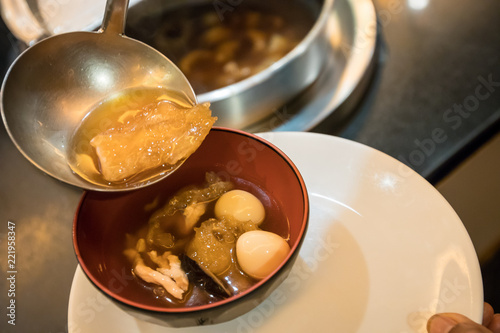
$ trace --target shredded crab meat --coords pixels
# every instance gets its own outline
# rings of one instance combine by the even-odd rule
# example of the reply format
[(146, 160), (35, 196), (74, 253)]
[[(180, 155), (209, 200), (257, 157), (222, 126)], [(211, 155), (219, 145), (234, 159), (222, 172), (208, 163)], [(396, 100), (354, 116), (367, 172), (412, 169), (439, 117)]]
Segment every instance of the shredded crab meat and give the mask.
[(178, 256), (172, 254), (166, 251), (162, 256), (158, 256), (156, 251), (150, 251), (148, 254), (151, 260), (158, 265), (157, 271), (164, 275), (169, 277), (174, 280), (178, 287), (180, 287), (183, 291), (187, 291), (189, 284), (188, 278), (186, 274), (181, 267), (181, 263)]
[(145, 241), (141, 237), (138, 241), (135, 249), (127, 249), (124, 253), (130, 260), (134, 262), (133, 269), (134, 274), (144, 281), (158, 285), (162, 287), (170, 294), (174, 297), (180, 300), (189, 287), (189, 283), (187, 275), (181, 267), (181, 263), (178, 257), (172, 254), (168, 251), (159, 256), (156, 251), (151, 251), (147, 253), (148, 257), (152, 261), (158, 266), (156, 270), (146, 265), (141, 255), (141, 254), (145, 249)]
[(152, 269), (144, 264), (144, 260), (140, 259), (136, 262), (134, 269), (134, 273), (140, 278), (146, 282), (156, 284), (162, 286), (167, 292), (173, 296), (178, 299), (182, 299), (185, 291), (177, 285), (177, 284), (172, 278)]

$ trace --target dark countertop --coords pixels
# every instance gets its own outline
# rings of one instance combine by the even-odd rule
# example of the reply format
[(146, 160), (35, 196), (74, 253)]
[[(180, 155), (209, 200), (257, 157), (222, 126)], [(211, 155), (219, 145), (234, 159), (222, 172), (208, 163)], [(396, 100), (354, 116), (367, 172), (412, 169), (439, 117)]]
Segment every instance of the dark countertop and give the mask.
[[(430, 0), (428, 6), (421, 10), (412, 10), (407, 3), (424, 3), (428, 1), (375, 0), (381, 29), (378, 65), (369, 91), (348, 120), (340, 126), (326, 121), (314, 130), (324, 133), (331, 133), (360, 142), (382, 151), (400, 160), (434, 183), (492, 134), (498, 131), (500, 116), (500, 35), (496, 32), (500, 27), (500, 2), (492, 0), (475, 2), (464, 0)], [(402, 12), (389, 10), (392, 3), (403, 8)], [(494, 81), (488, 88), (484, 88), (484, 81)]]
[[(339, 121), (333, 117), (320, 124), (314, 131), (336, 135), (366, 144), (382, 151), (404, 162), (433, 183), (437, 181), (490, 136), (500, 129), (500, 2), (493, 0), (472, 1), (460, 0), (376, 0), (380, 31), (377, 65), (367, 93), (348, 117)], [(63, 184), (43, 174), (22, 157), (8, 137), (2, 124), (0, 128), (0, 242), (5, 250), (9, 220), (16, 224), (16, 326), (7, 325), (5, 306), (9, 300), (6, 289), (2, 287), (0, 298), (3, 310), (0, 328), (1, 332), (66, 332), (68, 298), (76, 263), (72, 246), (71, 231), (73, 214), (82, 191)], [(0, 36), (0, 72), (2, 76), (13, 56), (14, 40), (2, 26)], [(3, 249), (0, 261), (3, 277), (7, 270), (7, 254)], [(417, 10), (410, 7), (428, 3), (425, 8)]]

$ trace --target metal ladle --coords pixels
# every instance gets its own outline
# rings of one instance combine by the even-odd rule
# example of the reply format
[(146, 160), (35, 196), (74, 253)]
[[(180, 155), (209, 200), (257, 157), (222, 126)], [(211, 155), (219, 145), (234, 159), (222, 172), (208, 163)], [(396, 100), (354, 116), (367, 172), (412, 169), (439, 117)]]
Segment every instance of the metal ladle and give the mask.
[(108, 0), (101, 29), (97, 32), (74, 32), (62, 34), (47, 38), (30, 47), (18, 57), (9, 69), (5, 77), (1, 92), (1, 110), (3, 121), (12, 140), (24, 156), (32, 163), (46, 173), (62, 181), (85, 189), (105, 191), (117, 191), (133, 189), (151, 184), (169, 175), (161, 174), (149, 181), (123, 185), (97, 185), (87, 181), (73, 173), (68, 164), (68, 144), (75, 129), (93, 106), (113, 94), (127, 89), (160, 87), (177, 92), (190, 104), (196, 104), (196, 98), (191, 86), (183, 74), (172, 62), (159, 52), (143, 43), (127, 37), (123, 34), (129, 0)]

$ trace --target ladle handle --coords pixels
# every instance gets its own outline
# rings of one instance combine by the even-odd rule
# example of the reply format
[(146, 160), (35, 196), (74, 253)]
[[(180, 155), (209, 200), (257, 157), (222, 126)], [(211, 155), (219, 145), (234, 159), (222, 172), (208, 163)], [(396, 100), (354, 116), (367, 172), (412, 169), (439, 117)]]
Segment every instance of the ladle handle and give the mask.
[(129, 2), (129, 0), (107, 0), (106, 7), (103, 20), (102, 25), (99, 31), (105, 33), (123, 34), (124, 32), (126, 18)]

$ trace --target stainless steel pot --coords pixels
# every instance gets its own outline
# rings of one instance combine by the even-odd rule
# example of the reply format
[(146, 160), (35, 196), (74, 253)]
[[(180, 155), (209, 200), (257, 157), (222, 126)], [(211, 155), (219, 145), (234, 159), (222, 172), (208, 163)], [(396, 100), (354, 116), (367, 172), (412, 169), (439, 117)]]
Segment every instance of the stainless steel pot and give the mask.
[(328, 54), (329, 46), (326, 34), (326, 25), (332, 6), (333, 0), (317, 1), (321, 4), (315, 24), (303, 40), (290, 52), (285, 56), (266, 69), (244, 80), (223, 88), (198, 95), (198, 101), (203, 102), (207, 101), (212, 103), (212, 108), (219, 118), (218, 125), (239, 128), (244, 128), (261, 120), (274, 112), (288, 101), (313, 83), (318, 76), (324, 65), (325, 59)]
[[(326, 57), (331, 53), (326, 30), (327, 22), (332, 10), (333, 0), (301, 0), (304, 4), (304, 10), (314, 10), (315, 22), (311, 29), (302, 41), (291, 51), (282, 58), (260, 72), (241, 81), (222, 88), (197, 95), (198, 102), (211, 102), (214, 114), (219, 117), (217, 125), (243, 129), (271, 115), (288, 101), (311, 85), (319, 75), (325, 63)], [(28, 45), (33, 44), (41, 38), (62, 32), (85, 29), (90, 30), (93, 25), (101, 19), (95, 7), (88, 11), (89, 3), (78, 0), (70, 2), (65, 0), (47, 2), (43, 0), (32, 1), (6, 0), (0, 0), (4, 17), (8, 26), (15, 35)], [(163, 6), (186, 6), (202, 2), (215, 3), (211, 0), (172, 0), (168, 2), (162, 1)], [(130, 0), (131, 6), (129, 13), (128, 20), (133, 20), (135, 7), (141, 6), (151, 0)], [(74, 20), (72, 24), (68, 23), (69, 19), (84, 3), (87, 9), (78, 20)], [(31, 22), (28, 29), (22, 29), (19, 24), (27, 21)], [(90, 3), (99, 9), (103, 1), (94, 0)], [(245, 0), (223, 1), (235, 6)], [(44, 5), (57, 3), (58, 7), (50, 10)], [(287, 0), (274, 0), (283, 2), (282, 9), (286, 10)]]
[[(327, 23), (332, 11), (333, 0), (295, 0), (296, 6), (300, 6), (304, 17), (308, 16), (314, 17), (314, 23), (307, 34), (296, 47), (283, 57), (265, 69), (243, 80), (221, 88), (207, 92), (198, 93), (197, 98), (199, 102), (210, 102), (215, 115), (219, 117), (217, 125), (235, 128), (246, 128), (269, 116), (291, 99), (296, 96), (314, 82), (324, 67), (326, 58), (331, 53), (331, 49), (326, 32)], [(216, 3), (224, 7), (220, 7), (228, 17), (238, 10), (238, 6), (253, 3), (258, 6), (259, 1), (243, 0), (231, 0), (214, 2), (213, 0), (171, 0), (167, 2), (159, 0), (145, 0), (130, 9), (128, 20), (131, 25), (139, 26), (144, 21), (141, 17), (148, 17), (152, 21), (158, 20), (155, 16), (155, 12), (175, 12), (181, 7), (207, 5), (217, 11)], [(283, 11), (291, 10), (291, 0), (267, 0), (266, 2)], [(162, 24), (146, 21), (146, 25), (152, 27)], [(226, 19), (218, 11), (219, 20)], [(176, 62), (176, 58), (169, 54), (169, 58)], [(144, 34), (150, 33), (149, 28), (145, 28)], [(168, 52), (168, 44), (164, 43)], [(141, 38), (132, 34), (131, 37)]]

